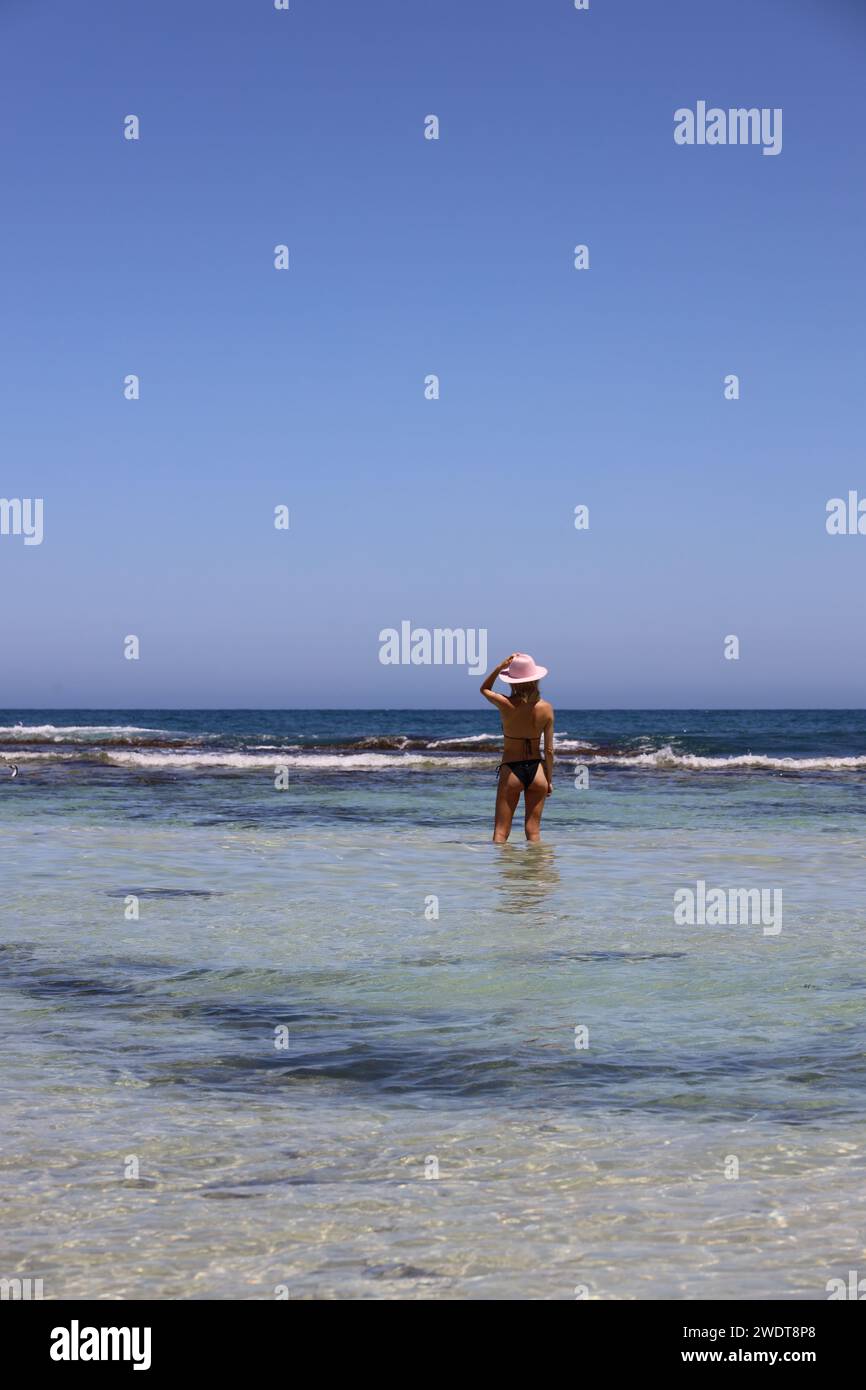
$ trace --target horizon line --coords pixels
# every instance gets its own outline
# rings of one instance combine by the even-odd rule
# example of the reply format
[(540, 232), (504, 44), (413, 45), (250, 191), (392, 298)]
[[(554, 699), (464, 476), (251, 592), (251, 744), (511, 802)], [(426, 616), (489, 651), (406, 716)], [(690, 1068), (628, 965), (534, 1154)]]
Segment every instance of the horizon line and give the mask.
[[(419, 706), (396, 706), (374, 705), (345, 706), (195, 705), (113, 705), (86, 704), (82, 705), (62, 705), (0, 706), (0, 713), (30, 713), (54, 711), (80, 712), (95, 711), (113, 712), (146, 711), (170, 713), (197, 712), (282, 713), (358, 713), (371, 712), (392, 713), (461, 712), (487, 712), (487, 707), (479, 704), (470, 707), (437, 705)], [(689, 705), (685, 706), (663, 705), (578, 705), (560, 704), (557, 708), (574, 712), (599, 712), (622, 713), (630, 712), (689, 713), (722, 712), (736, 713), (751, 712), (781, 713), (802, 712), (824, 712), (857, 713), (866, 712), (866, 706), (832, 705), (749, 705), (737, 706)]]

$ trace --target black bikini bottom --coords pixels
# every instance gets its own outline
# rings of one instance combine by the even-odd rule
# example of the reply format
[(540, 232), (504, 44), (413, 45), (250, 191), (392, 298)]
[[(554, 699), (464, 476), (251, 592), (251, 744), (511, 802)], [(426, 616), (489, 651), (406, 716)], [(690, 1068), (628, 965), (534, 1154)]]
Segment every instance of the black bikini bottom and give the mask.
[(525, 788), (529, 787), (534, 780), (538, 769), (541, 764), (541, 759), (525, 760), (501, 763), (497, 771), (497, 776), (502, 767), (507, 767), (517, 776)]

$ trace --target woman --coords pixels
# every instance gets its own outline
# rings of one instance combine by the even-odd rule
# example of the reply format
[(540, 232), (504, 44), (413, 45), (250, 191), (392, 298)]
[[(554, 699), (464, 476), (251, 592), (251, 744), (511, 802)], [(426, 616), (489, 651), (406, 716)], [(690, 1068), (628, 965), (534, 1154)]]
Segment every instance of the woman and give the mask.
[[(494, 843), (504, 843), (508, 838), (513, 818), (522, 790), (524, 794), (526, 839), (539, 842), (541, 818), (546, 797), (552, 793), (554, 712), (552, 706), (539, 695), (538, 680), (547, 674), (547, 668), (536, 665), (532, 657), (524, 653), (514, 653), (487, 676), (480, 689), (482, 695), (498, 707), (503, 724), (504, 758), (500, 766), (493, 839)], [(508, 697), (494, 691), (492, 687), (497, 677), (512, 687)], [(542, 759), (540, 745), (542, 732), (544, 736), (544, 754)]]

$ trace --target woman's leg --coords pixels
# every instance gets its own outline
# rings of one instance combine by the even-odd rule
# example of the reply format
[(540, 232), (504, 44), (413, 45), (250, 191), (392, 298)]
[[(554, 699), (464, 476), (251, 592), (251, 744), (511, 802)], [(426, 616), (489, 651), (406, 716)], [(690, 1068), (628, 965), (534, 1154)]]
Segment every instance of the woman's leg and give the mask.
[(514, 812), (518, 803), (522, 784), (511, 770), (504, 766), (500, 769), (495, 812), (495, 821), (493, 839), (493, 843), (505, 843), (509, 836)]
[(530, 786), (526, 789), (524, 797), (525, 811), (525, 833), (528, 841), (540, 841), (541, 821), (545, 803), (547, 799), (547, 779), (544, 769), (544, 765), (540, 763), (534, 779)]

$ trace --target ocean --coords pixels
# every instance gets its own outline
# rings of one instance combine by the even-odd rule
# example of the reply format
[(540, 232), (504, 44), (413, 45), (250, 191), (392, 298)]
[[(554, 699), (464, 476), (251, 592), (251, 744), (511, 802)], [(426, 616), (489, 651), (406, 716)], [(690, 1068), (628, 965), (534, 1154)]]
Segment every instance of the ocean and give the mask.
[[(8, 710), (0, 713), (0, 849), (4, 870), (2, 946), (2, 1278), (42, 1278), (45, 1298), (396, 1299), (826, 1299), (828, 1281), (865, 1271), (864, 1096), (866, 711), (558, 711), (556, 772), (538, 846), (524, 842), (519, 809), (509, 845), (490, 844), (500, 738), (495, 710), (466, 711)], [(722, 896), (722, 913), (677, 921), (677, 894)], [(771, 923), (752, 908), (762, 892), (781, 904)]]

